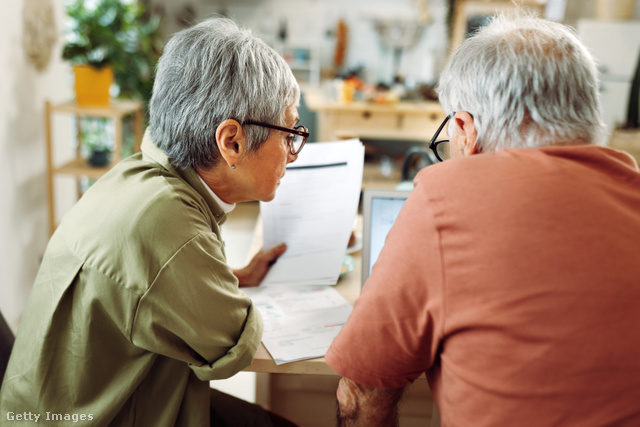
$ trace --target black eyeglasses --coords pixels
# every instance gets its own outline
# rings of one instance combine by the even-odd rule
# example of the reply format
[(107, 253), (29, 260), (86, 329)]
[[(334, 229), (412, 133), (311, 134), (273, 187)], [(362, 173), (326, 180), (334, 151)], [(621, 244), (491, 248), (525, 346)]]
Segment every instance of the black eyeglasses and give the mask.
[(433, 136), (429, 143), (428, 147), (432, 150), (436, 157), (439, 161), (443, 161), (450, 157), (450, 153), (449, 140), (443, 140), (437, 141), (437, 139), (442, 130), (448, 122), (452, 115), (448, 115), (441, 124)]
[(258, 122), (248, 121), (243, 124), (260, 126), (277, 130), (289, 133), (293, 135), (292, 138), (287, 140), (290, 148), (290, 153), (293, 155), (297, 155), (301, 150), (309, 136), (310, 135), (308, 130), (305, 126), (299, 125), (292, 129), (269, 124)]

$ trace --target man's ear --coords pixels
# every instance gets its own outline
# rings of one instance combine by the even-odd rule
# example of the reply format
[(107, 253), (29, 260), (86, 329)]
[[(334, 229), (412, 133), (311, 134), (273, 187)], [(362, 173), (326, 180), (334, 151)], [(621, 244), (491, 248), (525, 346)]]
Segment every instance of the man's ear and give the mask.
[(473, 117), (467, 111), (458, 111), (454, 116), (454, 122), (456, 127), (456, 131), (461, 133), (464, 137), (464, 155), (471, 155), (479, 153), (479, 150), (477, 144), (477, 132), (474, 123)]
[(220, 153), (225, 162), (231, 167), (237, 166), (240, 159), (244, 154), (246, 150), (246, 137), (242, 128), (239, 122), (233, 119), (227, 119), (220, 123), (217, 128), (215, 133), (217, 146)]

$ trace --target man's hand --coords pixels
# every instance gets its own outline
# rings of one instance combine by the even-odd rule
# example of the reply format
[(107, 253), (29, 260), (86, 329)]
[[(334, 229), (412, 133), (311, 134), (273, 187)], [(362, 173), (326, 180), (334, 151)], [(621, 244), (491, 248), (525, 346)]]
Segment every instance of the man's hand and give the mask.
[(247, 266), (241, 269), (233, 270), (234, 275), (238, 278), (240, 288), (241, 287), (254, 287), (260, 285), (265, 276), (270, 268), (282, 254), (286, 251), (287, 245), (283, 243), (267, 251), (260, 251), (255, 255)]
[(343, 377), (340, 381), (337, 389), (338, 411), (338, 426), (343, 427), (349, 427), (362, 426), (371, 427), (382, 426), (386, 427), (398, 425), (397, 409), (398, 403), (402, 395), (404, 388), (392, 389), (382, 389), (369, 387), (361, 385), (353, 381)]

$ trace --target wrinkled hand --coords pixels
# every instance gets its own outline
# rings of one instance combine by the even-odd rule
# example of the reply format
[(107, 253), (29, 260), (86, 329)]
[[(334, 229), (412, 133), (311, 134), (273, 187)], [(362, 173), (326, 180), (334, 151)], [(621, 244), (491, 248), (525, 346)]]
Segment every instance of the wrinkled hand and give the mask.
[(286, 244), (283, 243), (266, 251), (261, 250), (254, 256), (247, 266), (241, 269), (233, 270), (234, 275), (238, 278), (240, 287), (254, 287), (260, 285), (260, 284), (271, 267), (281, 255), (285, 252), (287, 248)]

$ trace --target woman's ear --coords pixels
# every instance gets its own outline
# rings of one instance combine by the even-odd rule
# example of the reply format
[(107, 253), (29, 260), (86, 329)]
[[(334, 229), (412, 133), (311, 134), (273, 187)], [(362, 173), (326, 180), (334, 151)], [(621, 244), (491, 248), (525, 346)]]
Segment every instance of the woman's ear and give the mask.
[(463, 149), (464, 155), (471, 155), (476, 154), (479, 152), (477, 144), (477, 131), (475, 127), (473, 118), (467, 111), (458, 111), (454, 116), (454, 122), (457, 129), (455, 130), (464, 136)]
[(246, 137), (242, 128), (239, 122), (233, 119), (227, 119), (218, 125), (215, 133), (217, 146), (220, 153), (225, 162), (232, 168), (236, 167), (240, 159), (244, 154), (246, 150)]

